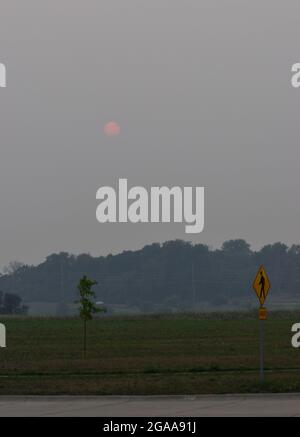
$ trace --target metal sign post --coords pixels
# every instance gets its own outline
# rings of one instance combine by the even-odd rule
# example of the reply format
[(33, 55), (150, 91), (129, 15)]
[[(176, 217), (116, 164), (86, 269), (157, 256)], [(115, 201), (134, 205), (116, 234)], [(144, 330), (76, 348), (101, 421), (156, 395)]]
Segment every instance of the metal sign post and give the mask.
[(264, 381), (264, 320), (262, 319), (261, 318), (259, 322), (260, 324), (260, 382), (263, 383)]

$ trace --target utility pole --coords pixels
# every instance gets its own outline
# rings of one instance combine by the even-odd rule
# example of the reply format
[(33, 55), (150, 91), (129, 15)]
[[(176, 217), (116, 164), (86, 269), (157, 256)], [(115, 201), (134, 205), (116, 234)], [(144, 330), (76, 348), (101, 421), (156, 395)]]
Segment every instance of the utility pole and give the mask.
[(61, 298), (61, 302), (64, 303), (65, 299), (64, 285), (63, 268), (63, 261), (61, 258), (60, 265), (60, 284)]
[(194, 260), (192, 263), (192, 306), (195, 307), (196, 302), (196, 298), (195, 281), (195, 271)]

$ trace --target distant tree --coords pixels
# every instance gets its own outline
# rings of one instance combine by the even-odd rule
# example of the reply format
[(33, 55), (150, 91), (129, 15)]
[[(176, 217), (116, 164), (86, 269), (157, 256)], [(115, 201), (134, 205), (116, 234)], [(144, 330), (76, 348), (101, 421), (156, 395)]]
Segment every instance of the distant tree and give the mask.
[(23, 315), (27, 313), (28, 309), (28, 307), (24, 305), (22, 305), (22, 301), (21, 297), (15, 294), (11, 293), (4, 293), (0, 291), (0, 314), (15, 315)]
[(11, 293), (6, 293), (4, 297), (4, 306), (7, 310), (9, 314), (13, 314), (14, 310), (17, 308), (19, 308), (22, 301), (21, 297), (15, 294)]
[(11, 261), (7, 266), (3, 268), (3, 274), (7, 276), (9, 279), (9, 285), (8, 290), (9, 288), (10, 293), (15, 293), (19, 273), (21, 273), (24, 266), (24, 264), (18, 261)]
[(88, 278), (85, 274), (80, 280), (78, 285), (78, 289), (80, 297), (78, 303), (80, 304), (79, 311), (79, 315), (83, 322), (83, 349), (84, 357), (86, 357), (87, 343), (87, 321), (92, 320), (94, 314), (105, 311), (105, 309), (97, 307), (94, 301), (96, 297), (95, 293), (92, 289), (93, 286), (97, 284), (97, 281), (92, 280)]
[(24, 264), (18, 261), (11, 261), (8, 265), (3, 268), (3, 273), (9, 275), (16, 273), (18, 270), (24, 266)]
[(222, 246), (222, 251), (226, 253), (239, 254), (243, 253), (247, 255), (251, 253), (250, 246), (245, 240), (241, 239), (236, 239), (238, 240), (229, 240), (224, 242)]

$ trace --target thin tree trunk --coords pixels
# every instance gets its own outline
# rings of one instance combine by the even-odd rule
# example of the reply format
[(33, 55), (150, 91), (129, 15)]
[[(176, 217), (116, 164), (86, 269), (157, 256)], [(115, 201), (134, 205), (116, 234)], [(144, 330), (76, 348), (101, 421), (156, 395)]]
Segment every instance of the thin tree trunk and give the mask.
[(84, 351), (84, 358), (86, 358), (86, 354), (87, 344), (86, 345), (87, 341), (86, 343), (87, 335), (86, 324), (86, 320), (84, 320), (84, 343), (83, 347)]

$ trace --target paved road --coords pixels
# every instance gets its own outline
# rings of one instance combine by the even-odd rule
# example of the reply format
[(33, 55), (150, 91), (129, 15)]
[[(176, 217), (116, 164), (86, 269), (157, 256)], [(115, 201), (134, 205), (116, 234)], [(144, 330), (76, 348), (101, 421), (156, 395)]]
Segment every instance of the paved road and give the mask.
[(300, 416), (300, 394), (288, 395), (245, 395), (177, 396), (141, 397), (137, 396), (129, 397), (112, 397), (108, 396), (92, 397), (68, 397), (0, 397), (0, 417), (30, 416), (35, 417), (47, 416), (54, 417), (63, 416), (78, 417), (113, 417), (122, 416), (133, 417), (137, 416), (154, 417), (174, 417), (241, 416)]

